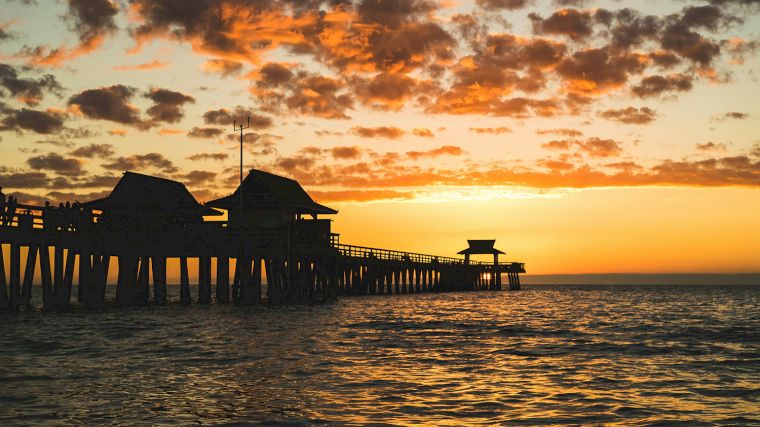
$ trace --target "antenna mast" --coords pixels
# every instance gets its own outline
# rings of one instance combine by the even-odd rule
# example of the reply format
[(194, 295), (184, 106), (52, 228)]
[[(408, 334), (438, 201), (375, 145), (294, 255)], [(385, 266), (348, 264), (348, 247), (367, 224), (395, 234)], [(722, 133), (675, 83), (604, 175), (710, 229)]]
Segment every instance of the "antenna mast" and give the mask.
[(240, 183), (239, 188), (240, 210), (240, 225), (242, 229), (244, 205), (243, 200), (243, 189), (242, 185), (243, 177), (243, 131), (250, 128), (250, 115), (247, 120), (247, 125), (245, 126), (241, 123), (238, 127), (235, 120), (233, 120), (233, 127), (234, 131), (240, 133), (240, 160), (239, 179)]

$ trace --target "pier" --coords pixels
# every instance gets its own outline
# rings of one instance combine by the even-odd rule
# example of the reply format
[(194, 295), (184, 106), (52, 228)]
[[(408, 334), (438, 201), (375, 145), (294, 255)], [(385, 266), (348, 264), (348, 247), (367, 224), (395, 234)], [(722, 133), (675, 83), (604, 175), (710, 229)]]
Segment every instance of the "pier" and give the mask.
[[(510, 290), (520, 290), (519, 273), (525, 273), (524, 263), (501, 261), (493, 240), (470, 240), (463, 258), (447, 257), (342, 244), (325, 215), (334, 215), (338, 212), (315, 202), (295, 180), (253, 169), (232, 195), (200, 205), (181, 182), (126, 171), (108, 197), (68, 206), (38, 206), (18, 204), (6, 207), (0, 218), (0, 307), (15, 310), (31, 308), (32, 292), (41, 292), (43, 309), (66, 308), (74, 301), (87, 308), (96, 309), (111, 303), (124, 307), (150, 304), (167, 305), (167, 267), (170, 262), (179, 265), (180, 304), (236, 303), (243, 305), (320, 303), (345, 295), (381, 295), (428, 292), (501, 290), (503, 275)], [(117, 277), (114, 302), (105, 300), (109, 275)], [(470, 261), (473, 254), (493, 254), (493, 262)], [(197, 265), (197, 275), (190, 275), (190, 265)], [(41, 286), (34, 286), (37, 275)]]

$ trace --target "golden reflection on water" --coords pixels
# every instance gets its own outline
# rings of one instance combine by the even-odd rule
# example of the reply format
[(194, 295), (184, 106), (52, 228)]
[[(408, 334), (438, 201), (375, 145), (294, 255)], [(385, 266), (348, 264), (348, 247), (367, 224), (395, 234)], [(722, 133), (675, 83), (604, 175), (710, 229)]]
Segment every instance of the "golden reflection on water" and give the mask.
[(0, 380), (0, 425), (52, 422), (86, 423), (213, 424), (232, 422), (264, 422), (273, 424), (386, 425), (645, 425), (657, 422), (700, 421), (742, 425), (760, 422), (756, 411), (760, 397), (760, 288), (654, 287), (534, 287), (518, 293), (494, 292), (349, 298), (328, 306), (267, 308), (175, 306), (99, 312), (41, 313), (3, 319)]

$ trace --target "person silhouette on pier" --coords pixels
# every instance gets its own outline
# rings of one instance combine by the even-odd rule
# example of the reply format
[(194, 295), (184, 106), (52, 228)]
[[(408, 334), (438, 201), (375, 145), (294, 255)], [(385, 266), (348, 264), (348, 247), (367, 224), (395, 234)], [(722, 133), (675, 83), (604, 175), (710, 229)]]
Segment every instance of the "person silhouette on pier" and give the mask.
[(2, 191), (2, 186), (0, 186), (0, 225), (1, 227), (4, 223), (5, 208), (6, 202), (5, 195)]
[(6, 203), (5, 212), (5, 223), (7, 226), (11, 226), (13, 222), (15, 216), (15, 212), (18, 204), (16, 199), (12, 196), (9, 196)]
[(42, 221), (43, 229), (49, 230), (50, 228), (55, 229), (55, 227), (52, 227), (54, 222), (53, 218), (52, 218), (54, 214), (53, 209), (49, 201), (45, 201), (44, 207), (42, 211)]

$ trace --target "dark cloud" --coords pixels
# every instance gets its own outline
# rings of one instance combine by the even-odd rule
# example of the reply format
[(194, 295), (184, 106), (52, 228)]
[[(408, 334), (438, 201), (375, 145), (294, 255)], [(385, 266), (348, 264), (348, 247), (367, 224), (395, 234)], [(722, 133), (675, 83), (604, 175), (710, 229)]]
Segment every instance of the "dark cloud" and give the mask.
[(265, 87), (274, 87), (279, 86), (288, 82), (292, 79), (294, 75), (290, 68), (282, 64), (276, 63), (266, 63), (259, 71), (261, 77), (258, 83)]
[(700, 66), (705, 67), (710, 66), (715, 58), (719, 55), (721, 51), (719, 43), (709, 40), (691, 29), (689, 25), (679, 21), (669, 25), (663, 30), (661, 38), (661, 48), (672, 51), (682, 57), (690, 60)]
[(693, 86), (693, 81), (692, 77), (684, 74), (675, 74), (664, 76), (656, 75), (643, 78), (640, 83), (632, 88), (632, 92), (641, 98), (645, 98), (657, 96), (667, 92), (682, 92), (691, 90)]
[(211, 139), (217, 138), (225, 132), (221, 129), (208, 127), (203, 128), (195, 127), (188, 133), (188, 137), (196, 138)]
[(316, 163), (316, 158), (304, 155), (293, 155), (295, 156), (284, 157), (278, 158), (275, 163), (276, 166), (286, 171), (291, 172), (298, 170), (308, 170), (312, 168)]
[(222, 109), (208, 111), (203, 114), (204, 122), (208, 124), (227, 126), (232, 126), (234, 122), (245, 125), (249, 124), (247, 121), (250, 116), (250, 126), (254, 129), (265, 129), (273, 126), (272, 118), (262, 115), (256, 114), (252, 108), (246, 108), (238, 105), (234, 110)]
[(43, 155), (37, 156), (27, 159), (27, 163), (32, 169), (41, 170), (49, 170), (62, 175), (79, 175), (83, 173), (82, 168), (82, 163), (80, 160), (73, 158), (67, 158), (55, 153), (51, 153)]
[(223, 161), (229, 158), (229, 155), (226, 153), (198, 153), (187, 157), (188, 160), (195, 161), (213, 160), (218, 161)]
[(534, 34), (542, 34), (563, 35), (575, 40), (583, 40), (593, 34), (593, 17), (590, 12), (573, 9), (562, 9), (555, 12), (549, 17), (544, 20), (539, 14), (531, 13), (529, 16), (532, 22)]
[(114, 150), (112, 144), (91, 144), (84, 146), (80, 147), (68, 153), (74, 157), (94, 158), (98, 158), (105, 159), (109, 158), (114, 154)]
[(651, 123), (656, 120), (657, 115), (656, 111), (646, 107), (637, 108), (633, 107), (629, 107), (622, 109), (609, 109), (599, 113), (600, 116), (606, 119), (616, 121), (627, 124), (636, 124), (638, 125)]
[(662, 18), (650, 15), (642, 16), (638, 11), (629, 8), (625, 8), (614, 12), (604, 11), (597, 11), (596, 16), (597, 21), (605, 21), (601, 17), (608, 16), (610, 22), (602, 22), (609, 26), (610, 38), (610, 42), (611, 46), (617, 49), (626, 50), (638, 47), (648, 40), (656, 40), (659, 33), (663, 25)]
[(59, 132), (63, 129), (64, 117), (62, 113), (50, 111), (40, 111), (23, 108), (19, 110), (5, 110), (1, 112), (5, 115), (0, 122), (0, 131), (14, 130), (18, 132), (25, 130), (43, 134), (51, 134)]
[(345, 111), (353, 107), (353, 99), (347, 92), (347, 86), (342, 80), (304, 72), (299, 72), (284, 88), (284, 92), (270, 98), (274, 102), (273, 106), (275, 110), (284, 108), (291, 112), (309, 116), (331, 119), (349, 119)]
[(729, 112), (713, 117), (712, 119), (717, 121), (738, 120), (744, 120), (749, 118), (750, 114), (742, 112), (732, 111), (734, 112)]
[(414, 96), (421, 85), (417, 80), (400, 73), (380, 73), (370, 78), (353, 78), (352, 83), (356, 96), (362, 104), (377, 110), (399, 110)]
[(137, 93), (135, 88), (122, 85), (113, 85), (113, 86), (87, 90), (74, 95), (69, 99), (68, 104), (74, 107), (87, 117), (93, 119), (110, 121), (144, 129), (151, 126), (140, 118), (139, 110), (130, 104), (130, 100)]
[(42, 172), (6, 172), (0, 169), (0, 186), (7, 188), (21, 188), (25, 189), (44, 188), (48, 187), (50, 181), (46, 174)]
[(53, 75), (47, 74), (39, 78), (25, 78), (19, 77), (18, 70), (12, 66), (7, 64), (0, 64), (0, 96), (4, 95), (3, 89), (12, 96), (29, 106), (35, 106), (39, 104), (46, 93), (60, 94), (62, 87)]
[(490, 10), (497, 10), (501, 9), (512, 10), (521, 9), (534, 2), (531, 0), (476, 0), (477, 5), (485, 9)]
[(565, 59), (557, 68), (558, 74), (570, 83), (570, 89), (582, 93), (601, 93), (624, 85), (631, 74), (637, 74), (645, 68), (645, 64), (638, 55), (626, 52), (614, 52), (607, 48), (592, 48), (575, 52), (572, 56)]
[(359, 16), (363, 22), (377, 24), (391, 28), (397, 28), (408, 21), (425, 16), (437, 8), (436, 2), (429, 0), (359, 0), (357, 10)]
[(396, 127), (379, 126), (381, 127), (366, 127), (356, 126), (351, 129), (351, 133), (364, 138), (380, 138), (397, 139), (404, 135), (405, 131)]
[(101, 165), (104, 169), (118, 171), (125, 171), (129, 170), (136, 171), (141, 171), (147, 169), (156, 169), (166, 173), (176, 173), (178, 170), (170, 160), (158, 153), (149, 153), (142, 155), (134, 155), (126, 157), (119, 157), (110, 162)]
[(708, 143), (698, 144), (696, 146), (696, 150), (706, 152), (719, 151), (726, 151), (727, 147), (726, 144), (722, 143), (706, 142)]
[(110, 0), (68, 0), (69, 12), (68, 16), (72, 21), (72, 29), (78, 33), (80, 41), (83, 45), (88, 45), (102, 42), (103, 37), (116, 31), (117, 27), (115, 22), (115, 18), (119, 11), (117, 5)]
[(361, 147), (355, 146), (340, 146), (336, 147), (333, 147), (330, 151), (334, 159), (357, 159), (361, 157), (363, 151)]
[(691, 28), (703, 28), (714, 31), (718, 29), (718, 26), (726, 21), (726, 19), (731, 20), (738, 19), (733, 17), (726, 17), (720, 8), (710, 5), (705, 5), (701, 6), (688, 6), (683, 9), (679, 22)]
[(145, 97), (153, 101), (153, 104), (146, 112), (151, 119), (155, 122), (178, 123), (184, 116), (182, 106), (187, 103), (195, 103), (195, 98), (178, 92), (160, 88), (154, 88), (144, 95)]
[(207, 171), (199, 170), (195, 170), (185, 174), (181, 175), (180, 177), (183, 183), (190, 186), (207, 185), (213, 182), (218, 173)]

